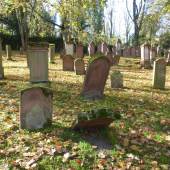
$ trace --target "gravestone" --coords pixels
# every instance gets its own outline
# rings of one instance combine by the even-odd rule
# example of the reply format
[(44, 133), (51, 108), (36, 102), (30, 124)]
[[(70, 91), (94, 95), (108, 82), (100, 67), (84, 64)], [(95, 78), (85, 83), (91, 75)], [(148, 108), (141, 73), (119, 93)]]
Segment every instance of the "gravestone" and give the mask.
[(4, 78), (4, 69), (2, 63), (2, 43), (0, 39), (0, 80)]
[(93, 100), (97, 99), (101, 99), (103, 96), (104, 89), (109, 72), (110, 68), (110, 62), (107, 57), (103, 56), (104, 57), (99, 57), (94, 59), (89, 65), (87, 71), (84, 81), (83, 88), (81, 95), (86, 99)]
[(113, 56), (112, 52), (108, 52), (106, 56), (108, 59), (110, 63), (110, 66), (114, 65), (113, 64)]
[(102, 44), (100, 42), (97, 47), (97, 53), (102, 53)]
[(150, 45), (146, 44), (143, 44), (141, 47), (141, 63), (140, 61), (141, 67), (142, 67), (146, 69), (149, 69), (153, 67), (151, 67), (150, 56)]
[(48, 59), (50, 63), (54, 62), (55, 52), (55, 44), (49, 44), (48, 53)]
[(11, 46), (10, 45), (6, 45), (6, 56), (7, 60), (12, 60), (12, 53)]
[(94, 42), (90, 42), (88, 46), (88, 50), (89, 56), (91, 56), (95, 54), (95, 46)]
[(156, 48), (155, 47), (151, 47), (150, 54), (150, 60), (152, 64), (153, 62), (156, 58)]
[(20, 114), (20, 128), (23, 129), (34, 130), (38, 129), (43, 128), (47, 125), (50, 125), (52, 122), (52, 111), (53, 113), (52, 105), (52, 101), (53, 95), (52, 91), (46, 88), (40, 87), (34, 87), (21, 91), (21, 95)]
[(120, 39), (118, 39), (116, 43), (116, 55), (120, 55), (121, 57), (121, 52), (122, 44)]
[(65, 46), (65, 53), (66, 55), (70, 55), (73, 56), (74, 54), (74, 44), (70, 43), (66, 43)]
[(123, 88), (123, 76), (120, 71), (114, 71), (111, 75), (111, 87), (114, 88)]
[(76, 75), (84, 75), (85, 73), (85, 67), (84, 60), (81, 58), (79, 58), (75, 60), (74, 63)]
[(43, 82), (48, 82), (48, 47), (43, 47), (45, 48), (39, 47), (29, 47), (27, 51), (28, 56), (27, 54), (28, 59), (30, 74), (30, 82), (34, 83)]
[(153, 88), (158, 89), (163, 89), (165, 88), (166, 72), (166, 62), (164, 58), (159, 58), (161, 59), (156, 59), (158, 60), (154, 61), (153, 77)]
[(109, 52), (107, 44), (105, 42), (101, 44), (101, 50), (102, 54), (107, 55), (108, 51)]
[(115, 56), (116, 54), (116, 47), (117, 46), (113, 45), (112, 50), (113, 55)]
[(167, 66), (170, 66), (170, 50), (168, 50), (168, 54), (166, 62), (167, 62)]
[(62, 59), (63, 59), (63, 71), (74, 71), (74, 60), (73, 56), (69, 55), (64, 55)]
[(120, 55), (117, 55), (113, 56), (113, 65), (118, 65), (120, 60)]
[(84, 49), (82, 44), (80, 42), (78, 45), (77, 43), (76, 50), (76, 57), (79, 58), (83, 58), (84, 56)]

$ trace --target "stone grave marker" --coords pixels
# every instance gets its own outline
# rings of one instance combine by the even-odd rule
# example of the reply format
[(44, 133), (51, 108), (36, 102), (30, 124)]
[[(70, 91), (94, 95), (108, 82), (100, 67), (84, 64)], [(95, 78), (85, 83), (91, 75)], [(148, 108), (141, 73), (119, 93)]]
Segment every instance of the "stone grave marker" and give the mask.
[(104, 42), (101, 44), (101, 50), (102, 54), (107, 55), (107, 54), (109, 51), (107, 44)]
[(142, 67), (146, 69), (149, 69), (153, 67), (151, 67), (150, 56), (150, 45), (146, 44), (143, 44), (141, 47), (141, 63), (140, 61), (141, 67)]
[(76, 75), (84, 75), (85, 73), (85, 67), (84, 60), (81, 58), (79, 58), (75, 60), (74, 63)]
[(7, 60), (12, 60), (12, 53), (11, 46), (10, 45), (6, 45), (6, 56)]
[(4, 69), (2, 63), (2, 43), (0, 39), (0, 80), (4, 78)]
[(166, 62), (167, 62), (167, 66), (170, 66), (170, 50), (168, 50), (168, 54)]
[(73, 56), (69, 55), (64, 55), (62, 59), (63, 61), (63, 71), (74, 71), (74, 60)]
[(113, 66), (113, 53), (112, 52), (108, 52), (106, 55), (106, 56), (108, 59), (110, 63), (110, 66)]
[(95, 45), (93, 41), (91, 42), (90, 42), (88, 46), (88, 50), (89, 56), (91, 56), (95, 54)]
[(123, 76), (120, 71), (114, 71), (111, 75), (111, 87), (114, 88), (123, 88)]
[(65, 46), (65, 53), (66, 55), (70, 55), (73, 56), (74, 54), (74, 44), (70, 43), (66, 43)]
[(55, 44), (49, 44), (48, 53), (48, 59), (50, 63), (53, 63), (54, 62), (55, 52)]
[(155, 47), (151, 47), (150, 54), (150, 60), (152, 64), (153, 62), (156, 58), (156, 48)]
[(48, 47), (43, 47), (45, 48), (39, 47), (29, 47), (27, 51), (28, 56), (27, 54), (28, 59), (30, 74), (30, 82), (34, 83), (43, 82), (48, 82)]
[(154, 62), (153, 77), (153, 88), (158, 89), (163, 89), (165, 88), (166, 72), (166, 62), (164, 58), (160, 58), (155, 61)]
[(52, 105), (52, 101), (53, 95), (52, 91), (46, 88), (40, 87), (34, 87), (21, 91), (21, 95), (20, 114), (20, 128), (23, 129), (34, 130), (43, 128), (46, 126), (51, 124), (52, 122), (52, 111), (53, 113)]
[(101, 99), (103, 96), (104, 89), (109, 72), (110, 68), (110, 62), (107, 57), (103, 56), (103, 57), (94, 58), (89, 65), (87, 69), (87, 72), (84, 80), (83, 89), (81, 95), (86, 99), (93, 100), (97, 99)]
[(113, 57), (113, 65), (118, 65), (119, 64), (120, 56), (121, 55), (116, 55), (114, 56)]
[(116, 55), (120, 55), (121, 57), (121, 52), (122, 44), (120, 39), (118, 39), (116, 43)]
[(77, 43), (76, 50), (76, 57), (79, 58), (83, 58), (84, 56), (84, 48), (82, 44), (80, 42), (78, 45)]
[(99, 43), (97, 47), (97, 53), (102, 53), (102, 43)]

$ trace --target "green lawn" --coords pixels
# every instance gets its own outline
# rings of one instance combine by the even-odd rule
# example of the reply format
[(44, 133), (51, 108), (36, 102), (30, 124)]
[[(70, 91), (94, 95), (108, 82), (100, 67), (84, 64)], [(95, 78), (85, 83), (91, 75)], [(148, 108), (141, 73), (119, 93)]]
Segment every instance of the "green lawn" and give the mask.
[[(0, 170), (9, 169), (22, 169), (59, 170), (93, 170), (104, 169), (108, 170), (115, 169), (132, 169), (136, 170), (141, 169), (161, 169), (168, 170), (170, 167), (170, 75), (170, 67), (167, 67), (167, 78), (165, 90), (158, 90), (152, 89), (152, 70), (147, 70), (139, 69), (138, 59), (121, 58), (119, 66), (112, 66), (110, 73), (114, 70), (120, 70), (124, 77), (124, 88), (117, 90), (110, 89), (110, 78), (109, 76), (105, 90), (105, 98), (102, 100), (89, 102), (82, 99), (79, 95), (81, 91), (84, 78), (84, 76), (78, 76), (73, 72), (62, 72), (62, 60), (57, 56), (54, 64), (49, 64), (49, 72), (50, 86), (54, 92), (53, 105), (53, 125), (49, 128), (34, 132), (19, 129), (19, 117), (20, 91), (25, 88), (33, 86), (29, 82), (29, 73), (26, 64), (26, 59), (19, 56), (15, 56), (13, 61), (3, 61), (5, 75), (5, 79), (0, 81), (0, 158)], [(109, 128), (101, 130), (101, 135), (108, 138), (112, 144), (112, 148), (103, 150), (92, 145), (83, 139), (84, 132), (78, 133), (71, 130), (70, 128), (78, 113), (95, 109), (101, 109), (108, 108), (121, 114), (121, 119), (112, 123)]]

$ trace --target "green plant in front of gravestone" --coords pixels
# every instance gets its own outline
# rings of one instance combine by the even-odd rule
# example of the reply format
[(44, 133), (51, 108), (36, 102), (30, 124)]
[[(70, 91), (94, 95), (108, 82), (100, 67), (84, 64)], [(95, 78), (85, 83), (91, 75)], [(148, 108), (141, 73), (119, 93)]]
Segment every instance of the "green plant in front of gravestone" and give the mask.
[(82, 141), (80, 141), (78, 145), (78, 147), (79, 151), (78, 151), (80, 158), (82, 162), (81, 165), (83, 165), (88, 168), (89, 166), (93, 164), (94, 161), (95, 163), (96, 154), (94, 150), (90, 144), (86, 142)]

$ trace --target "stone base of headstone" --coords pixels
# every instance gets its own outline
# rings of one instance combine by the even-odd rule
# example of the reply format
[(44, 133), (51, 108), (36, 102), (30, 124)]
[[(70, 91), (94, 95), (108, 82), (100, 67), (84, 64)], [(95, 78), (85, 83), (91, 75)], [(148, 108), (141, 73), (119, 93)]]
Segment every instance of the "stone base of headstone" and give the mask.
[(46, 88), (38, 87), (34, 87), (22, 91), (21, 94), (20, 116), (20, 128), (24, 129), (33, 130), (44, 128), (46, 126), (51, 124), (52, 122), (52, 111), (53, 113), (52, 106), (52, 99), (53, 95), (51, 90)]
[(123, 76), (120, 71), (114, 71), (111, 75), (111, 87), (114, 88), (123, 88)]

